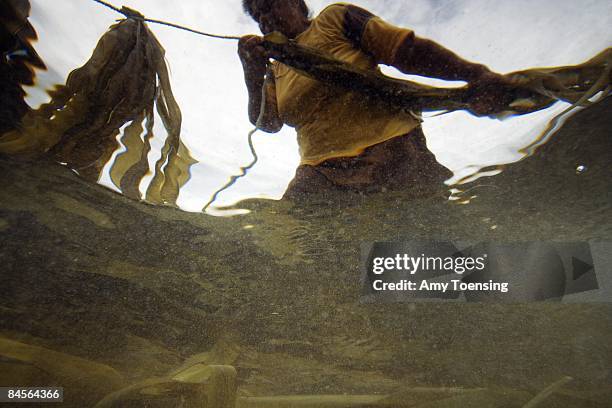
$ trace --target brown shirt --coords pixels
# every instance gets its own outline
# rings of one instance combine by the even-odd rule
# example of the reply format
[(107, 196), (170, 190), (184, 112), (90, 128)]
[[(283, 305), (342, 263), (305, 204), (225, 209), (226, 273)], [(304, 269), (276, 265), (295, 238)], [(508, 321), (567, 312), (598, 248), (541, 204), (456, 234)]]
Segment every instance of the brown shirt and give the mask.
[[(276, 62), (274, 66), (275, 90), (279, 113), (283, 122), (296, 128), (302, 164), (315, 165), (333, 157), (349, 157), (359, 155), (368, 147), (409, 132), (419, 125), (419, 121), (412, 113), (397, 109), (393, 109), (377, 100), (361, 93), (338, 89), (301, 75), (284, 64)], [(360, 8), (346, 4), (339, 3), (328, 6), (312, 21), (310, 27), (296, 38), (297, 43), (315, 48), (343, 61), (362, 69), (377, 70), (379, 63), (392, 64), (397, 48), (409, 37), (414, 35), (411, 30), (396, 27)]]

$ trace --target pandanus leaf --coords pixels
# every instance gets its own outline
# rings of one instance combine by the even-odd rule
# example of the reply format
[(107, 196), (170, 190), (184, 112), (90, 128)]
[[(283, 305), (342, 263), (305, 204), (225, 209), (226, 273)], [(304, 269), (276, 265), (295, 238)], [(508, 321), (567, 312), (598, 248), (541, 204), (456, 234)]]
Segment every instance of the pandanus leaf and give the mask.
[[(104, 167), (119, 146), (117, 137), (122, 131), (121, 144), (126, 147), (110, 168), (111, 180), (129, 197), (141, 199), (139, 185), (149, 172), (149, 156), (152, 137), (165, 137), (161, 156), (155, 165), (153, 177), (144, 199), (152, 203), (174, 205), (181, 187), (189, 178), (189, 168), (194, 162), (188, 149), (180, 140), (181, 122), (181, 111), (172, 93), (168, 72), (164, 58), (165, 51), (143, 20), (136, 18), (128, 18), (114, 25), (102, 36), (88, 61), (81, 67), (71, 72), (64, 86), (60, 86), (50, 93), (52, 97), (50, 102), (26, 114), (17, 128), (0, 137), (0, 153), (36, 158), (46, 154), (66, 164), (88, 179), (98, 180)], [(153, 131), (155, 110), (162, 120), (167, 135), (155, 135)]]

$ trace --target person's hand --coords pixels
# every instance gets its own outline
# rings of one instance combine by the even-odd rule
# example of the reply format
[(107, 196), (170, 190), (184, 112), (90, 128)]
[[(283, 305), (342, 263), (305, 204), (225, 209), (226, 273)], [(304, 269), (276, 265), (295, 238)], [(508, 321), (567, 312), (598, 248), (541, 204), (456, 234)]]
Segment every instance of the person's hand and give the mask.
[(263, 38), (255, 35), (248, 35), (241, 37), (238, 43), (238, 54), (245, 70), (245, 74), (250, 75), (259, 76), (264, 74), (266, 69), (266, 64), (268, 59), (265, 48), (262, 46)]
[(501, 112), (507, 109), (509, 104), (514, 100), (517, 85), (503, 75), (498, 74), (490, 71), (486, 71), (468, 85), (468, 102), (472, 112), (480, 116), (485, 116)]

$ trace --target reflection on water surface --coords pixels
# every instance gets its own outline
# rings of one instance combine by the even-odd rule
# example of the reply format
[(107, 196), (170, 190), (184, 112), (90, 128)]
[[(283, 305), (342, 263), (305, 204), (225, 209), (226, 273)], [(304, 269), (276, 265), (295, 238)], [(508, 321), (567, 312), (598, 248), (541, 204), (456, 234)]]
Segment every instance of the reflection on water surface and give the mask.
[[(249, 130), (242, 70), (235, 53), (235, 41), (206, 38), (177, 30), (149, 24), (164, 48), (171, 73), (171, 88), (181, 110), (181, 139), (198, 163), (184, 159), (178, 169), (179, 185), (191, 177), (181, 190), (177, 205), (186, 210), (199, 211), (213, 194), (253, 158), (245, 139)], [(609, 45), (601, 34), (605, 30), (606, 3), (596, 3), (588, 13), (579, 5), (549, 6), (545, 4), (502, 6), (482, 21), (478, 35), (486, 37), (486, 33), (503, 28), (508, 35), (483, 48), (478, 36), (470, 35), (474, 30), (471, 18), (486, 12), (477, 2), (423, 3), (411, 6), (410, 14), (398, 6), (364, 1), (360, 6), (400, 26), (414, 29), (417, 34), (432, 38), (470, 60), (485, 63), (496, 72), (511, 72), (535, 66), (562, 66), (584, 62)], [(474, 173), (480, 168), (515, 161), (524, 156), (518, 151), (529, 145), (543, 132), (548, 121), (568, 106), (559, 104), (550, 110), (500, 121), (478, 118), (462, 112), (452, 113), (425, 120), (423, 125), (428, 145), (439, 162), (454, 172), (452, 183)], [(34, 1), (31, 19), (40, 35), (34, 46), (49, 66), (47, 71), (38, 71), (38, 87), (28, 87), (28, 102), (34, 107), (49, 100), (39, 90), (65, 83), (67, 74), (90, 59), (98, 41), (118, 14), (93, 2), (76, 6), (68, 1), (52, 8)], [(114, 189), (122, 188), (119, 174), (136, 165), (124, 181), (124, 188), (142, 178), (139, 188), (144, 196), (149, 185), (158, 186), (160, 177), (153, 181), (155, 167), (166, 167), (163, 151), (167, 132), (154, 104), (152, 121), (139, 120), (129, 128), (130, 137), (123, 134), (130, 121), (122, 122), (125, 127), (117, 126), (116, 140), (108, 139), (115, 152), (104, 153), (100, 163), (94, 165), (88, 160), (81, 172), (90, 172), (105, 163), (100, 182)], [(280, 197), (292, 176), (298, 160), (294, 137), (286, 125), (279, 135), (254, 134), (254, 142), (259, 161), (246, 177), (240, 179), (229, 189), (220, 194), (214, 205), (226, 205), (244, 197)], [(169, 20), (223, 34), (256, 33), (257, 27), (242, 12), (240, 5), (227, 3), (208, 12), (196, 5), (182, 4), (174, 9), (160, 4), (133, 2), (127, 5), (152, 17), (161, 16)], [(590, 28), (572, 31), (573, 42), (560, 46), (556, 35), (560, 29), (568, 37), (568, 26)], [(539, 15), (564, 23), (544, 26), (531, 20)], [(310, 5), (314, 16), (329, 3), (313, 1)], [(83, 16), (69, 26), (60, 23), (66, 15)], [(146, 77), (132, 77), (145, 82), (148, 70), (132, 69)], [(194, 61), (203, 61), (201, 70), (192, 69)], [(114, 174), (110, 174), (111, 160), (118, 160)], [(63, 43), (70, 53), (55, 52)], [(406, 78), (403, 74), (385, 69), (385, 73)], [(113, 111), (118, 100), (109, 102), (108, 111)], [(529, 40), (530, 35), (540, 40), (544, 47)], [(148, 165), (150, 173), (143, 173), (143, 164)], [(211, 18), (210, 12), (220, 15), (217, 20)], [(136, 166), (141, 156), (147, 160)], [(421, 83), (426, 78), (414, 77)], [(235, 27), (227, 23), (237, 20)]]

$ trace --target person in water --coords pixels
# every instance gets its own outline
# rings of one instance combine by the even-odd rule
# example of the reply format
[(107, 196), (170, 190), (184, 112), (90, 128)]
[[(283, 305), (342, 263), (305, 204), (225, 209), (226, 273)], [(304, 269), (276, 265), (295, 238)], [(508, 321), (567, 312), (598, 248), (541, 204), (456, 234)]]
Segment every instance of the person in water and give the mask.
[[(453, 174), (436, 161), (435, 157), (427, 148), (418, 113), (392, 108), (362, 93), (343, 90), (311, 79), (278, 62), (273, 63), (269, 80), (265, 81), (268, 59), (260, 36), (248, 35), (240, 39), (238, 48), (249, 96), (249, 118), (254, 125), (258, 121), (263, 97), (264, 111), (260, 121), (260, 129), (272, 133), (277, 132), (286, 124), (296, 129), (301, 161), (294, 178), (288, 187), (284, 197), (295, 198), (308, 193), (335, 190), (348, 190), (364, 192), (392, 189), (408, 189), (416, 195), (428, 194), (437, 189)], [(258, 24), (263, 35), (277, 31), (301, 45), (309, 46), (361, 69), (376, 70), (379, 64), (392, 66), (405, 73), (451, 80), (466, 80), (474, 90), (471, 106), (474, 111), (485, 114), (501, 107), (501, 89), (506, 83), (504, 77), (491, 71), (484, 65), (467, 61), (435, 42), (416, 36), (412, 30), (391, 25), (363, 8), (343, 3), (330, 5), (312, 20), (305, 0), (243, 0), (244, 9)]]

